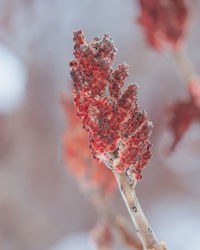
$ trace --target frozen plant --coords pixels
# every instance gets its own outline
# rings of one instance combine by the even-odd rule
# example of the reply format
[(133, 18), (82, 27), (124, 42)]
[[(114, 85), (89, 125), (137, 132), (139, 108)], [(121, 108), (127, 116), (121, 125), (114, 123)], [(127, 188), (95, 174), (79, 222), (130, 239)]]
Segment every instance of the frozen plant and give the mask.
[(115, 243), (116, 235), (121, 245), (133, 247), (140, 250), (141, 246), (137, 240), (131, 235), (128, 229), (128, 225), (125, 219), (117, 214), (110, 208), (108, 200), (117, 187), (115, 178), (112, 172), (107, 168), (103, 162), (99, 163), (95, 160), (93, 158), (89, 148), (87, 132), (81, 127), (80, 121), (76, 115), (75, 108), (72, 99), (63, 94), (61, 97), (62, 104), (67, 116), (68, 121), (68, 125), (65, 131), (63, 144), (65, 161), (70, 172), (76, 179), (78, 184), (97, 212), (99, 219), (95, 227), (91, 233), (93, 239), (96, 243), (98, 250), (103, 249), (111, 249)]
[(142, 243), (144, 249), (165, 249), (164, 244), (158, 241), (145, 216), (140, 206), (136, 196), (135, 189), (136, 184), (142, 177), (141, 173), (151, 158), (151, 145), (149, 141), (152, 125), (144, 111), (139, 111), (137, 100), (137, 84), (130, 84), (123, 90), (124, 82), (128, 74), (128, 67), (125, 63), (120, 65), (115, 69), (111, 68), (116, 49), (109, 35), (104, 35), (103, 39), (98, 38), (94, 38), (90, 44), (86, 43), (83, 32), (78, 31), (74, 33), (74, 53), (75, 59), (70, 62), (71, 71), (70, 71), (74, 86), (74, 101), (78, 117), (79, 117), (83, 127), (88, 133), (90, 147), (94, 158), (105, 164), (116, 177), (120, 191), (136, 228), (137, 233)]

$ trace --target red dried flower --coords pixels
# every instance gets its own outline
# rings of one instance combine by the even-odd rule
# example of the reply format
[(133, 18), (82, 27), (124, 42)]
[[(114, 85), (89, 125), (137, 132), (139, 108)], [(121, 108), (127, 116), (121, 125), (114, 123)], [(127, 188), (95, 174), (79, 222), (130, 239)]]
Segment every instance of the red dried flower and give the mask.
[(68, 126), (65, 133), (64, 140), (64, 148), (65, 160), (71, 173), (83, 184), (94, 188), (96, 187), (102, 190), (108, 194), (115, 190), (116, 185), (116, 181), (111, 171), (102, 163), (97, 163), (93, 158), (90, 151), (88, 142), (88, 138), (87, 134), (84, 129), (81, 128), (80, 120), (77, 118), (75, 109), (72, 100), (68, 100), (66, 96), (62, 96), (62, 100), (63, 106), (66, 112), (68, 120)]
[(151, 124), (148, 120), (146, 112), (140, 112), (137, 103), (137, 84), (129, 84), (123, 92), (122, 90), (125, 79), (128, 75), (128, 67), (125, 63), (120, 65), (115, 69), (112, 68), (112, 64), (116, 50), (112, 41), (109, 35), (104, 35), (103, 39), (94, 38), (90, 44), (87, 44), (84, 39), (84, 35), (82, 31), (78, 31), (74, 33), (74, 52), (75, 60), (70, 61), (71, 70), (71, 74), (74, 84), (74, 102), (77, 110), (77, 114), (81, 121), (83, 126), (87, 131), (89, 135), (89, 141), (93, 156), (99, 160), (104, 161), (106, 165), (114, 169), (118, 172), (127, 172), (130, 176), (134, 176), (136, 180), (141, 179), (141, 171), (147, 164), (151, 156), (149, 138), (151, 131)]
[(189, 12), (184, 0), (139, 0), (141, 8), (141, 13), (138, 19), (139, 23), (144, 27), (146, 34), (148, 42), (151, 46), (157, 49), (163, 48), (167, 44), (173, 47), (171, 48), (178, 49), (181, 47), (181, 43), (184, 37), (188, 18)]
[(188, 87), (190, 98), (188, 101), (178, 101), (173, 104), (169, 109), (168, 111), (171, 117), (170, 117), (168, 125), (171, 129), (174, 135), (174, 141), (170, 149), (171, 153), (174, 150), (177, 144), (182, 138), (188, 129), (192, 122), (196, 121), (200, 122), (200, 86), (198, 82), (194, 80), (193, 80), (189, 83)]

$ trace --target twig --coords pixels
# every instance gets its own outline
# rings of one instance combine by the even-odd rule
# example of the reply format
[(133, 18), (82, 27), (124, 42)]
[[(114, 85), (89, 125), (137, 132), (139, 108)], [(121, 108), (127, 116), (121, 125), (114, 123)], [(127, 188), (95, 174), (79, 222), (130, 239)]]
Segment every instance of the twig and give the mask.
[(198, 79), (200, 78), (198, 74), (196, 72), (193, 65), (190, 60), (188, 56), (182, 52), (173, 51), (172, 54), (172, 55), (176, 62), (182, 73), (184, 78), (185, 78), (187, 84), (193, 79)]
[(125, 173), (120, 173), (114, 172), (115, 176), (117, 180), (120, 191), (123, 198), (127, 207), (132, 220), (136, 227), (136, 231), (142, 243), (145, 250), (150, 249), (158, 250), (162, 250), (166, 249), (165, 245), (163, 243), (159, 243), (147, 220), (143, 212), (137, 199), (135, 191), (134, 186), (130, 184), (128, 178)]
[(127, 229), (127, 224), (124, 219), (123, 217), (119, 217), (119, 215), (117, 219), (116, 217), (116, 227), (119, 232), (121, 235), (123, 239), (126, 244), (127, 245), (133, 247), (133, 248), (138, 250), (142, 250), (142, 245), (134, 238), (133, 237), (127, 230), (126, 227)]
[(89, 193), (87, 193), (87, 195), (89, 199), (92, 203), (100, 216), (111, 225), (112, 225), (118, 235), (120, 235), (125, 245), (132, 247), (138, 250), (142, 250), (142, 247), (140, 243), (131, 235), (127, 229), (127, 224), (124, 218), (115, 214), (113, 210), (108, 206), (108, 202), (103, 194), (100, 190), (94, 190)]

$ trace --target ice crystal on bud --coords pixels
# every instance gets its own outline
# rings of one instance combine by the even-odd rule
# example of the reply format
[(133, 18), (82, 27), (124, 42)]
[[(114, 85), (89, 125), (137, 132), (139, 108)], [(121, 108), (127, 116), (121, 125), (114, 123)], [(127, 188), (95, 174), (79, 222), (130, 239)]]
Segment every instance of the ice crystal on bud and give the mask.
[(182, 138), (189, 128), (191, 124), (195, 121), (200, 122), (200, 83), (198, 79), (193, 79), (189, 82), (188, 87), (188, 89), (190, 97), (189, 100), (181, 100), (174, 103), (168, 110), (168, 112), (170, 116), (168, 125), (169, 127), (172, 131), (174, 136), (174, 140), (172, 145), (171, 146), (170, 151), (172, 152), (175, 148), (177, 144)]
[(159, 49), (163, 47), (167, 44), (171, 46), (175, 49), (179, 49), (182, 41), (184, 37), (187, 24), (188, 16), (189, 12), (185, 3), (184, 0), (139, 0), (141, 8), (141, 13), (138, 19), (139, 23), (144, 27), (146, 34), (148, 42), (153, 48)]
[(74, 33), (74, 53), (75, 59), (70, 62), (71, 70), (71, 74), (74, 84), (74, 102), (77, 110), (77, 114), (81, 121), (83, 126), (87, 131), (89, 135), (89, 142), (94, 158), (105, 162), (107, 166), (119, 172), (127, 172), (137, 180), (141, 179), (141, 171), (147, 164), (151, 156), (149, 137), (151, 132), (151, 124), (148, 120), (146, 112), (140, 112), (137, 102), (137, 84), (130, 84), (123, 91), (124, 82), (128, 74), (128, 66), (124, 63), (120, 65), (115, 69), (112, 68), (112, 64), (116, 50), (114, 44), (109, 35), (104, 35), (103, 39), (97, 38), (93, 39), (90, 44), (86, 43), (82, 30)]

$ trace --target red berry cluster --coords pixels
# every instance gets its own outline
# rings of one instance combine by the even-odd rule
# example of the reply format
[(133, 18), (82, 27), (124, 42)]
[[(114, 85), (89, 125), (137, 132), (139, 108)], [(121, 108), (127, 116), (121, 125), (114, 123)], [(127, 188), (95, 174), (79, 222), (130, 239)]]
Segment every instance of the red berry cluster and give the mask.
[(166, 43), (170, 45), (175, 49), (179, 49), (181, 45), (181, 41), (183, 40), (187, 24), (188, 16), (188, 10), (185, 4), (184, 0), (139, 0), (141, 8), (141, 12), (140, 16), (138, 20), (139, 22), (145, 29), (148, 42), (151, 46), (157, 49), (164, 47)]
[(147, 116), (145, 112), (140, 112), (137, 103), (137, 84), (129, 84), (123, 92), (124, 80), (128, 75), (128, 67), (125, 63), (120, 65), (115, 69), (112, 68), (112, 64), (116, 50), (112, 41), (109, 35), (104, 35), (103, 39), (94, 38), (90, 44), (87, 44), (84, 39), (84, 35), (82, 31), (78, 31), (74, 33), (74, 52), (75, 60), (70, 61), (71, 70), (71, 74), (74, 84), (74, 102), (77, 110), (77, 114), (81, 121), (83, 126), (88, 131), (90, 146), (94, 157), (105, 162), (107, 166), (112, 168), (119, 172), (127, 172), (130, 176), (134, 176), (136, 180), (141, 179), (141, 171), (147, 164), (151, 156), (149, 138), (151, 131), (151, 124), (148, 120)]
[(191, 124), (195, 121), (200, 122), (200, 88), (199, 81), (194, 79), (189, 82), (188, 88), (190, 96), (189, 100), (183, 100), (175, 102), (169, 109), (168, 111), (170, 115), (170, 117), (168, 125), (171, 129), (174, 135), (174, 141), (170, 149), (170, 152), (174, 150), (177, 144), (182, 138), (189, 128)]
[(77, 117), (75, 109), (72, 100), (68, 99), (66, 96), (62, 96), (61, 100), (68, 119), (68, 125), (65, 132), (64, 139), (64, 151), (65, 161), (71, 173), (75, 176), (82, 188), (87, 188), (92, 189), (96, 188), (102, 190), (105, 194), (109, 194), (113, 192), (116, 186), (116, 181), (112, 172), (102, 163), (97, 163), (93, 158), (89, 149), (88, 138), (87, 134), (85, 130), (81, 128), (80, 121)]

